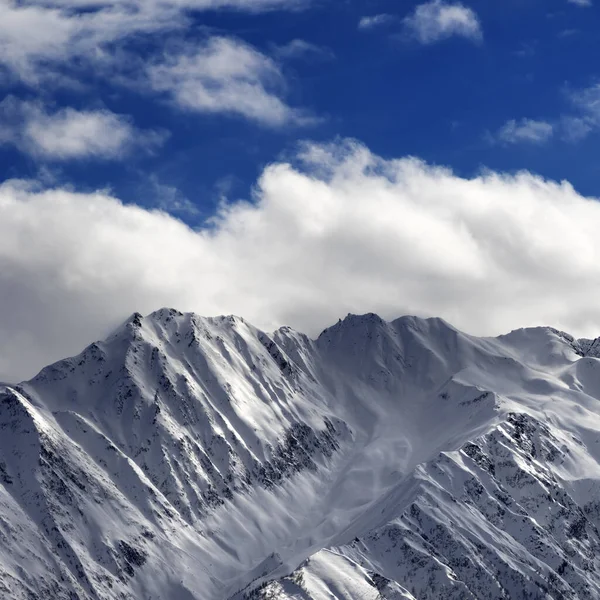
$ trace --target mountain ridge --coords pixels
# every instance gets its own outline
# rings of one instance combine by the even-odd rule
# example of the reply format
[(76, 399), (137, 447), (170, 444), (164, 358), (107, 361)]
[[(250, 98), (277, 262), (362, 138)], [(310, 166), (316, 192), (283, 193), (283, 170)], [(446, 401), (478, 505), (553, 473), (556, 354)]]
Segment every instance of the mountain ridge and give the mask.
[[(163, 308), (145, 317), (136, 312), (105, 341), (92, 343), (78, 355), (46, 367), (30, 381), (0, 389), (0, 536), (6, 549), (0, 552), (0, 590), (12, 598), (176, 599), (282, 598), (390, 598), (585, 598), (600, 591), (593, 554), (599, 547), (600, 506), (592, 499), (600, 487), (600, 416), (600, 364), (596, 357), (598, 340), (579, 340), (552, 328), (521, 329), (496, 338), (479, 338), (461, 333), (443, 320), (404, 317), (388, 322), (373, 314), (347, 316), (312, 339), (286, 326), (267, 334), (235, 316), (207, 318)], [(552, 524), (547, 533), (528, 524), (536, 520)]]

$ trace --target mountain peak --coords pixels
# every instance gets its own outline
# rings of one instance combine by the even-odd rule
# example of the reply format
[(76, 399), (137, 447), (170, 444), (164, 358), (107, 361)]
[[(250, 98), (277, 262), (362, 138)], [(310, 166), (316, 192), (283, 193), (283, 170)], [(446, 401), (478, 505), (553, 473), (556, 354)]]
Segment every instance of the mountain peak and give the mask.
[(344, 338), (349, 335), (356, 336), (368, 335), (376, 330), (388, 327), (389, 323), (375, 313), (358, 314), (348, 313), (344, 319), (339, 319), (337, 323), (323, 330), (318, 337), (318, 341), (322, 344), (325, 340), (330, 342), (341, 337)]
[(600, 336), (599, 338), (589, 339), (583, 338), (576, 340), (577, 347), (583, 356), (596, 358), (600, 358)]

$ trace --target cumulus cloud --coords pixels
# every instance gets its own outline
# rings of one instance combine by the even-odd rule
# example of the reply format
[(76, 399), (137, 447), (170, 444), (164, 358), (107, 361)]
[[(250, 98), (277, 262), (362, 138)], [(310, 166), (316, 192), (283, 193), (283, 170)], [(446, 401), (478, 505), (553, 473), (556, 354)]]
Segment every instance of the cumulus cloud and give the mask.
[(386, 24), (394, 20), (393, 15), (383, 13), (379, 14), (370, 16), (363, 16), (359, 21), (358, 25), (358, 29), (363, 30), (368, 30), (373, 29)]
[(406, 17), (403, 21), (406, 32), (423, 44), (430, 44), (444, 40), (453, 36), (460, 36), (476, 42), (482, 40), (482, 31), (480, 22), (475, 12), (471, 9), (459, 3), (447, 3), (443, 0), (434, 0), (417, 6), (412, 14)]
[(288, 106), (281, 97), (284, 86), (283, 76), (278, 66), (272, 59), (241, 41), (223, 37), (212, 37), (201, 46), (188, 49), (183, 53), (168, 56), (159, 63), (151, 65), (148, 69), (149, 84), (153, 90), (164, 93), (181, 108), (192, 111), (211, 113), (229, 113), (238, 114), (271, 126), (279, 126), (289, 123), (302, 123), (310, 121), (307, 115)]
[[(284, 100), (285, 82), (281, 70), (273, 60), (247, 44), (231, 38), (215, 36), (178, 54), (165, 50), (193, 21), (193, 14), (205, 10), (227, 9), (254, 12), (276, 9), (297, 9), (307, 6), (311, 0), (119, 0), (111, 2), (104, 0), (0, 0), (0, 76), (19, 79), (33, 90), (54, 91), (56, 87), (67, 86), (72, 90), (85, 89), (90, 73), (112, 86), (125, 85), (142, 93), (163, 94), (172, 100), (172, 105), (188, 110), (209, 113), (237, 114), (265, 125), (304, 124), (315, 122), (307, 113), (289, 106)], [(12, 127), (13, 135), (7, 135), (6, 125), (0, 124), (0, 138), (11, 139), (22, 149), (37, 149), (39, 155), (68, 157), (74, 155), (105, 157), (126, 146), (134, 130), (127, 119), (102, 111), (83, 113), (71, 110), (60, 114), (44, 115), (38, 110), (37, 118), (22, 135)], [(297, 41), (288, 47), (288, 53), (313, 50), (307, 43)], [(159, 140), (150, 140), (146, 136), (145, 141), (155, 145)], [(74, 134), (73, 139), (66, 139), (66, 134)], [(186, 44), (177, 38), (179, 46)], [(144, 51), (139, 50), (142, 39)]]
[(34, 1), (29, 3), (16, 2), (12, 0), (0, 0), (0, 64), (15, 76), (32, 85), (37, 85), (42, 81), (51, 81), (75, 60), (80, 62), (106, 60), (110, 53), (109, 45), (134, 34), (150, 33), (181, 26), (183, 17), (182, 12), (166, 8), (160, 11), (153, 10), (150, 4), (135, 9), (124, 2), (111, 5), (90, 3), (85, 12), (79, 12), (85, 7), (80, 3)]
[(13, 0), (0, 0), (0, 64), (27, 83), (36, 84), (41, 80), (53, 80), (64, 66), (74, 67), (84, 61), (100, 62), (116, 60), (115, 45), (135, 35), (162, 34), (184, 28), (189, 22), (189, 12), (213, 9), (235, 9), (257, 12), (261, 10), (280, 8), (297, 8), (307, 4), (307, 0), (121, 0), (110, 2), (103, 0), (30, 0), (24, 3)]
[(142, 131), (135, 128), (128, 117), (116, 114), (104, 109), (81, 111), (68, 107), (50, 113), (42, 104), (35, 102), (23, 102), (13, 97), (9, 97), (0, 103), (0, 143), (10, 143), (31, 155), (52, 160), (66, 160), (91, 158), (104, 159), (118, 159), (137, 147), (142, 147), (146, 152), (162, 143), (165, 137), (165, 133), (152, 131)]
[(92, 340), (102, 336), (133, 311), (148, 312), (164, 305), (205, 314), (237, 313), (265, 329), (286, 323), (314, 335), (348, 312), (376, 311), (389, 319), (406, 313), (441, 316), (469, 332), (490, 335), (524, 325), (548, 324), (589, 336), (599, 333), (600, 309), (596, 300), (600, 291), (600, 202), (580, 196), (568, 183), (550, 182), (525, 172), (514, 176), (489, 173), (467, 180), (413, 158), (383, 160), (355, 142), (305, 146), (294, 164), (278, 163), (267, 167), (258, 181), (254, 201), (224, 204), (207, 229), (193, 230), (168, 214), (125, 204), (104, 194), (80, 194), (64, 189), (38, 189), (30, 183), (14, 181), (0, 185), (0, 380), (27, 377), (48, 361), (75, 352)]
[(526, 143), (541, 144), (546, 142), (553, 136), (554, 128), (551, 123), (544, 121), (528, 119), (522, 119), (518, 121), (513, 119), (506, 122), (498, 132), (496, 138), (501, 142), (510, 144), (521, 143)]

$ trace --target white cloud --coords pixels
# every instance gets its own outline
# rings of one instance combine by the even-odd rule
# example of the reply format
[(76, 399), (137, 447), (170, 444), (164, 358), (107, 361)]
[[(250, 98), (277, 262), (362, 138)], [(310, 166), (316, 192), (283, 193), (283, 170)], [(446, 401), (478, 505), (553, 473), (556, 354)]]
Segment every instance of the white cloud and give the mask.
[[(307, 6), (311, 0), (119, 0), (111, 2), (104, 0), (0, 0), (0, 75), (19, 79), (37, 92), (52, 90), (59, 86), (69, 86), (74, 89), (85, 87), (87, 75), (92, 72), (96, 79), (103, 78), (111, 85), (127, 85), (145, 94), (151, 89), (168, 94), (179, 107), (210, 113), (234, 113), (271, 126), (312, 121), (307, 115), (287, 105), (283, 99), (284, 79), (275, 61), (248, 45), (225, 37), (213, 37), (196, 49), (179, 55), (166, 54), (161, 60), (151, 56), (172, 46), (173, 38), (192, 23), (192, 13), (204, 10), (229, 9), (255, 12), (274, 9), (297, 9)], [(79, 117), (77, 134), (85, 135), (84, 128), (91, 132), (108, 115), (90, 114), (84, 123), (82, 115), (68, 115), (70, 125)], [(127, 41), (145, 38), (148, 55), (137, 53)], [(111, 136), (115, 140), (120, 132), (126, 135), (127, 124), (122, 121)], [(147, 71), (152, 85), (140, 85), (140, 76)], [(53, 140), (46, 136), (38, 146), (43, 149)], [(290, 51), (299, 51), (298, 42)], [(154, 64), (147, 70), (148, 61)]]
[(567, 97), (575, 109), (574, 113), (561, 115), (560, 122), (563, 139), (572, 142), (578, 142), (600, 128), (600, 84), (597, 83), (585, 88), (573, 89), (567, 89)]
[(490, 173), (468, 180), (410, 158), (383, 161), (360, 145), (348, 143), (334, 146), (306, 146), (302, 155), (304, 167), (277, 163), (266, 168), (257, 185), (255, 203), (225, 204), (208, 230), (194, 231), (169, 215), (124, 204), (103, 194), (78, 194), (64, 189), (38, 190), (21, 182), (8, 182), (0, 187), (0, 378), (19, 378), (103, 335), (133, 311), (147, 312), (165, 305), (206, 314), (238, 313), (265, 329), (286, 323), (313, 334), (347, 312), (376, 311), (389, 318), (406, 313), (441, 316), (471, 333), (496, 333), (524, 325), (547, 324), (592, 337), (600, 332), (600, 236), (600, 201), (579, 196), (568, 183), (553, 183), (524, 172), (515, 176)]
[(480, 41), (482, 37), (482, 29), (476, 13), (471, 9), (459, 3), (447, 3), (442, 0), (434, 0), (417, 6), (413, 13), (406, 17), (403, 21), (406, 31), (420, 42), (424, 44), (431, 44), (455, 36), (464, 37), (473, 41)]
[(485, 135), (493, 142), (499, 141), (503, 143), (544, 143), (552, 137), (559, 137), (566, 142), (577, 143), (600, 129), (600, 84), (596, 83), (585, 88), (567, 89), (565, 95), (571, 106), (571, 110), (551, 120), (532, 119), (508, 120), (495, 135), (489, 134)]
[(137, 147), (141, 147), (146, 151), (155, 147), (164, 141), (165, 134), (160, 132), (142, 131), (135, 128), (127, 117), (103, 109), (82, 111), (71, 108), (64, 108), (54, 112), (49, 112), (38, 102), (22, 102), (13, 97), (9, 97), (0, 103), (0, 143), (11, 143), (30, 155), (53, 160), (65, 160), (95, 158), (100, 159), (118, 159)]
[(586, 88), (582, 88), (570, 91), (568, 94), (570, 100), (581, 112), (586, 117), (597, 125), (600, 125), (600, 83), (596, 83)]
[(35, 85), (44, 80), (53, 80), (63, 67), (75, 59), (79, 61), (96, 61), (107, 57), (108, 45), (136, 33), (149, 33), (181, 25), (182, 16), (180, 12), (172, 10), (157, 12), (146, 7), (131, 11), (125, 3), (117, 3), (112, 7), (101, 6), (84, 13), (77, 12), (78, 4), (32, 2), (26, 5), (8, 0), (0, 0), (0, 63), (13, 74), (27, 83)]
[(14, 75), (33, 85), (38, 84), (40, 80), (53, 81), (67, 65), (73, 68), (87, 61), (98, 63), (116, 60), (114, 45), (132, 36), (141, 34), (152, 35), (181, 29), (188, 25), (190, 12), (213, 9), (235, 9), (255, 12), (277, 8), (286, 9), (299, 8), (308, 4), (308, 0), (119, 0), (109, 2), (105, 0), (32, 0), (21, 2), (14, 0), (0, 0), (0, 63)]
[(595, 127), (595, 124), (587, 118), (579, 116), (563, 116), (559, 122), (563, 140), (574, 143), (582, 140), (592, 133)]
[(386, 24), (394, 20), (394, 16), (385, 13), (369, 16), (364, 16), (359, 20), (358, 27), (361, 30), (369, 30)]
[(331, 59), (335, 58), (334, 53), (328, 48), (316, 45), (301, 39), (294, 39), (284, 45), (274, 47), (274, 53), (278, 58), (287, 60), (288, 59), (314, 58), (325, 59)]
[(589, 7), (593, 5), (592, 0), (567, 0), (569, 3), (574, 4), (581, 7)]
[(498, 131), (497, 138), (501, 142), (510, 144), (521, 143), (526, 143), (541, 144), (548, 141), (554, 135), (554, 126), (550, 123), (546, 121), (527, 119), (522, 119), (518, 121), (513, 119), (506, 122), (502, 128)]
[(287, 105), (281, 98), (284, 85), (283, 76), (278, 66), (272, 59), (241, 41), (222, 37), (212, 37), (203, 45), (179, 54), (168, 56), (161, 62), (150, 66), (148, 70), (149, 84), (153, 90), (167, 94), (180, 108), (196, 112), (238, 114), (270, 126), (279, 126), (289, 123), (304, 123), (311, 119)]
[(153, 174), (147, 180), (140, 190), (143, 193), (149, 190), (151, 195), (154, 199), (154, 205), (161, 210), (171, 214), (184, 215), (188, 218), (198, 218), (200, 215), (200, 209), (176, 187), (172, 185), (165, 184), (160, 182), (158, 177)]

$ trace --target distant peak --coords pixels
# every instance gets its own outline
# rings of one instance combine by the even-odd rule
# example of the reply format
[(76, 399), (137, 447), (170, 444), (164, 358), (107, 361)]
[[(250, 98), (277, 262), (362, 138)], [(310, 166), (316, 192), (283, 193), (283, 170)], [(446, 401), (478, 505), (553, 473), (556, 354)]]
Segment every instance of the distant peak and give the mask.
[(236, 324), (240, 323), (245, 324), (245, 320), (241, 317), (236, 315), (222, 315), (220, 316), (214, 318), (214, 319), (219, 322), (223, 323)]
[(329, 333), (330, 334), (337, 331), (350, 329), (354, 329), (360, 327), (378, 325), (382, 325), (386, 323), (380, 316), (374, 313), (368, 313), (360, 315), (351, 313), (348, 313), (344, 319), (339, 319), (337, 323), (323, 330), (319, 337), (319, 338)]
[(150, 313), (145, 316), (138, 312), (133, 313), (116, 331), (121, 331), (123, 327), (136, 330), (141, 328), (145, 325), (156, 324), (163, 326), (171, 322), (184, 319), (192, 322), (197, 326), (201, 326), (205, 324), (209, 324), (221, 326), (233, 326), (247, 323), (242, 317), (235, 315), (224, 315), (209, 317), (203, 316), (193, 312), (182, 312), (176, 309), (167, 307), (163, 307)]
[(161, 321), (170, 320), (175, 317), (180, 317), (185, 314), (173, 308), (164, 307), (148, 315), (148, 319)]
[(402, 326), (406, 326), (421, 329), (426, 327), (430, 328), (435, 327), (439, 329), (444, 329), (456, 331), (454, 327), (444, 319), (437, 317), (422, 317), (414, 315), (405, 315), (394, 320), (392, 323), (395, 327)]
[(411, 315), (402, 316), (391, 321), (387, 321), (375, 313), (368, 313), (360, 315), (350, 313), (343, 319), (339, 319), (336, 324), (326, 329), (320, 334), (319, 339), (326, 335), (330, 336), (336, 332), (365, 330), (371, 330), (375, 328), (388, 327), (397, 331), (404, 329), (426, 333), (431, 333), (448, 331), (450, 332), (459, 333), (454, 327), (442, 318), (434, 317), (422, 317)]
[(596, 358), (600, 358), (600, 338), (590, 339), (582, 338), (574, 341), (582, 356)]
[(370, 312), (370, 313), (361, 314), (357, 314), (349, 313), (348, 314), (343, 321), (343, 323), (353, 324), (372, 323), (385, 323), (385, 320), (375, 313)]
[(142, 314), (138, 312), (134, 312), (127, 320), (126, 323), (127, 325), (131, 325), (135, 327), (140, 327), (142, 326), (142, 322), (144, 318)]
[(540, 339), (557, 339), (570, 346), (579, 354), (585, 355), (586, 342), (590, 344), (595, 340), (578, 340), (568, 333), (550, 326), (533, 326), (531, 327), (517, 328), (506, 334), (498, 336), (498, 339), (529, 339), (533, 340)]

